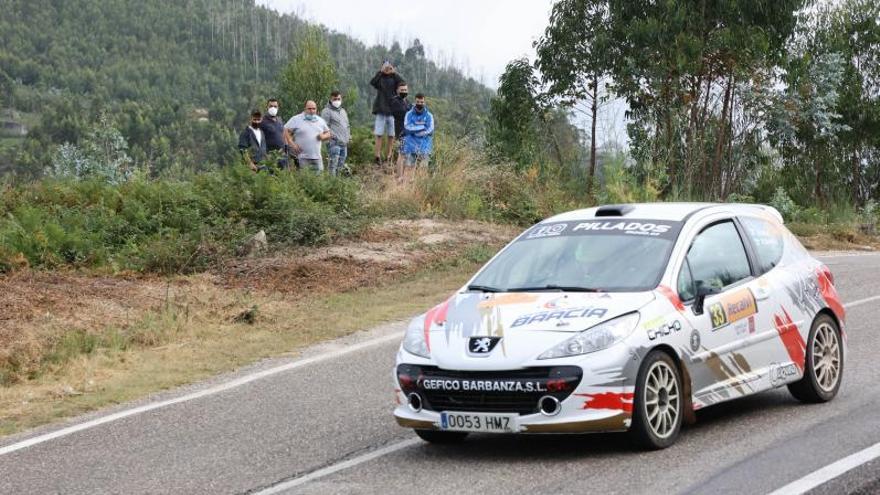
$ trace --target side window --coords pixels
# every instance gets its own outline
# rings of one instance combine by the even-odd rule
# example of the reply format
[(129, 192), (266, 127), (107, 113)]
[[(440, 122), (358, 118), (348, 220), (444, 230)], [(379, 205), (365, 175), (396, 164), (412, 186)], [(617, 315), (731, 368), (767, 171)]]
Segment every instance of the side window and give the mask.
[(683, 301), (689, 301), (695, 297), (695, 291), (694, 282), (687, 258), (680, 269), (677, 285), (678, 287), (679, 298)]
[(702, 231), (694, 240), (688, 252), (687, 259), (695, 285), (700, 282), (715, 289), (721, 289), (751, 276), (751, 272), (747, 256), (742, 241), (736, 228), (730, 220), (710, 226)]
[(758, 263), (761, 273), (765, 273), (773, 268), (778, 264), (782, 257), (785, 243), (782, 227), (762, 219), (751, 217), (741, 217), (740, 220), (748, 236), (751, 240), (753, 245), (758, 259)]

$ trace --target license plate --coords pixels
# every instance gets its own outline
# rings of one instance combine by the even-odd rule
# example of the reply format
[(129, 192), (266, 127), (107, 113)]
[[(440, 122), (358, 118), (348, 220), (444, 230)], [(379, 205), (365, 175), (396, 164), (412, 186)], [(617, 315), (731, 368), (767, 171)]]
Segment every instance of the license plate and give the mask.
[(442, 430), (453, 431), (485, 432), (494, 433), (512, 433), (518, 431), (517, 415), (510, 414), (473, 413), (459, 412), (442, 412), (441, 417), (440, 426)]

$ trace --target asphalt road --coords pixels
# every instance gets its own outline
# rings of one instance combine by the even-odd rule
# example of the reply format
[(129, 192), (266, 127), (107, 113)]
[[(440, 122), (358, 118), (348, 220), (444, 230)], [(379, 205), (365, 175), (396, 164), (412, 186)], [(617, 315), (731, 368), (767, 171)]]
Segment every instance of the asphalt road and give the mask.
[[(270, 360), (240, 372), (124, 406), (0, 440), (0, 493), (213, 493), (254, 493), (277, 490), (287, 493), (483, 493), (487, 494), (584, 493), (649, 493), (764, 494), (880, 441), (880, 300), (848, 308), (848, 354), (843, 385), (836, 400), (824, 405), (802, 405), (783, 389), (701, 410), (696, 425), (686, 428), (676, 446), (660, 452), (635, 451), (624, 435), (542, 436), (476, 435), (460, 446), (432, 446), (416, 440), (410, 431), (397, 427), (392, 418), (391, 369), (403, 322), (307, 350), (301, 364), (290, 366), (291, 359)], [(823, 258), (835, 274), (838, 289), (845, 304), (880, 294), (880, 255), (841, 255)], [(880, 462), (872, 461), (816, 489), (816, 493), (880, 493)], [(83, 429), (69, 432), (72, 425)]]

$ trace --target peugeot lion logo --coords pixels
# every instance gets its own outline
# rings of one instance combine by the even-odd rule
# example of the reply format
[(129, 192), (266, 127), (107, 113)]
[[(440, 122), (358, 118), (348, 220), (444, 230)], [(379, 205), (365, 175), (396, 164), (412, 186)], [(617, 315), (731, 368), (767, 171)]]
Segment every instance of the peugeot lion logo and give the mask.
[(487, 356), (494, 348), (501, 339), (501, 337), (470, 337), (468, 345), (469, 354), (481, 356)]

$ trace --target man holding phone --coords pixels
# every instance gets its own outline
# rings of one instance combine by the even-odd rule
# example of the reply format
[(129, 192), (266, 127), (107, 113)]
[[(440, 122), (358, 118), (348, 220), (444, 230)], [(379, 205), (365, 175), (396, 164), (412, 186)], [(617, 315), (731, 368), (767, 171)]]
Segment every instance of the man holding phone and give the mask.
[(395, 133), (392, 101), (397, 94), (398, 85), (404, 81), (389, 61), (385, 60), (381, 68), (369, 83), (378, 91), (373, 104), (372, 112), (375, 116), (374, 130), (375, 140), (375, 147), (374, 152), (376, 165), (381, 165), (384, 156), (390, 162), (392, 154)]

